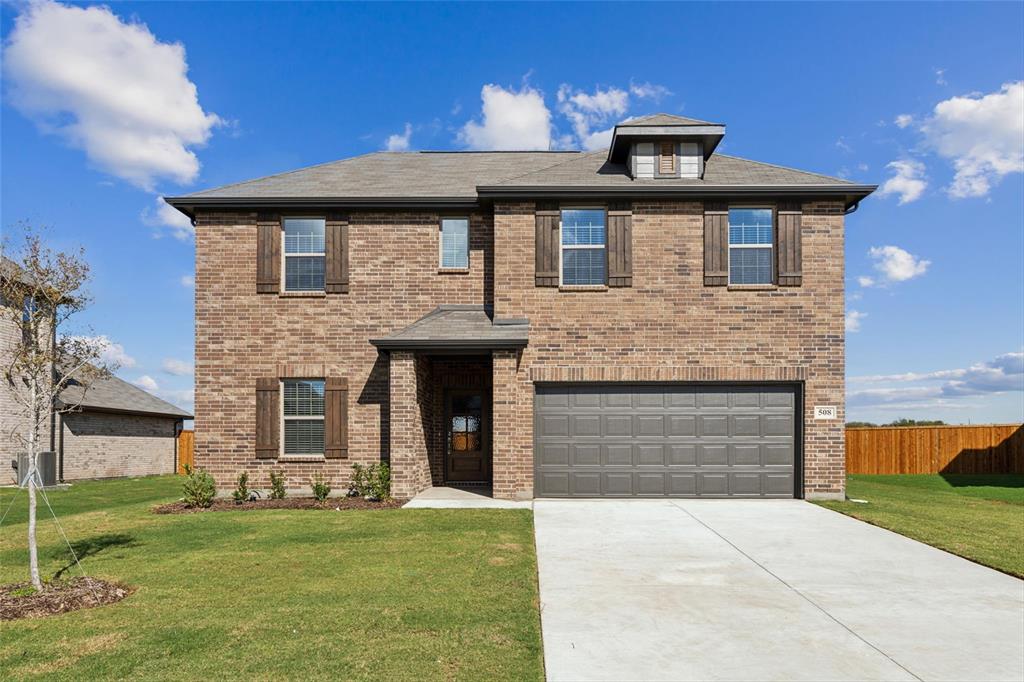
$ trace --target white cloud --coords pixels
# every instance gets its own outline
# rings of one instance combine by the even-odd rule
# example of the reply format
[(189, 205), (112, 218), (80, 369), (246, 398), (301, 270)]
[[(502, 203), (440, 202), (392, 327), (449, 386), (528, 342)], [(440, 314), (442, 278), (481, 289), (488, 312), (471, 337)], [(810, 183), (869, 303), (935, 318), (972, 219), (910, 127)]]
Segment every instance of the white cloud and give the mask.
[(165, 358), (162, 363), (162, 367), (163, 371), (174, 376), (188, 376), (192, 375), (194, 370), (192, 364), (184, 360), (173, 358)]
[(845, 328), (846, 332), (851, 333), (859, 332), (861, 329), (861, 323), (864, 318), (867, 317), (867, 313), (854, 310), (849, 310), (845, 316)]
[(142, 375), (135, 379), (132, 383), (146, 391), (157, 391), (159, 387), (158, 383), (153, 378), (148, 375)]
[(72, 145), (83, 150), (96, 166), (143, 189), (152, 190), (158, 178), (186, 184), (196, 179), (200, 164), (191, 148), (204, 145), (221, 118), (203, 110), (198, 101), (196, 86), (188, 79), (185, 49), (180, 43), (161, 43), (143, 23), (125, 23), (106, 6), (76, 7), (45, 0), (28, 3), (17, 18), (4, 48), (4, 71), (13, 105), (47, 131), (61, 135)]
[(557, 93), (557, 102), (558, 110), (571, 124), (576, 138), (585, 149), (591, 150), (607, 146), (611, 139), (612, 127), (594, 133), (592, 128), (617, 122), (629, 109), (629, 92), (615, 87), (604, 89), (596, 88), (592, 94), (577, 90), (566, 84), (562, 84)]
[(406, 122), (403, 133), (396, 133), (389, 136), (385, 142), (385, 147), (387, 151), (408, 151), (410, 146), (410, 141), (412, 133), (412, 125)]
[(934, 69), (936, 80), (936, 84), (942, 86), (947, 85), (948, 83), (945, 78), (946, 69), (940, 68)]
[(981, 197), (987, 195), (992, 186), (1008, 174), (1024, 172), (1024, 81), (1003, 84), (998, 92), (951, 97), (937, 104), (931, 117), (922, 124), (921, 129), (929, 146), (941, 156), (952, 161), (955, 171), (954, 180), (945, 190), (953, 198)]
[(643, 99), (651, 99), (658, 103), (664, 98), (674, 94), (665, 86), (648, 82), (640, 83), (630, 82), (629, 91), (633, 96)]
[(879, 196), (885, 196), (898, 193), (900, 205), (912, 202), (921, 197), (927, 186), (927, 181), (924, 164), (918, 161), (910, 159), (904, 159), (891, 162), (886, 166), (893, 171), (894, 175), (885, 182), (878, 191)]
[(858, 282), (865, 287), (874, 285), (885, 286), (889, 284), (906, 281), (925, 274), (931, 262), (918, 257), (897, 246), (888, 245), (877, 247), (872, 247), (869, 251), (869, 255), (875, 261), (874, 267), (882, 277), (878, 279), (863, 276), (858, 278)]
[(194, 288), (195, 284), (195, 280), (194, 275), (188, 274), (181, 276), (179, 281), (181, 285), (186, 288)]
[(97, 335), (93, 336), (70, 336), (69, 338), (88, 342), (90, 346), (97, 349), (99, 353), (100, 360), (107, 364), (111, 364), (121, 368), (133, 368), (136, 364), (136, 360), (125, 351), (123, 345), (113, 342), (107, 335)]
[(551, 114), (540, 91), (525, 85), (518, 91), (507, 89), (495, 84), (483, 85), (481, 93), (482, 105), (482, 120), (467, 122), (459, 134), (459, 140), (469, 148), (479, 150), (548, 150), (551, 146)]
[(845, 138), (845, 137), (841, 136), (836, 140), (835, 145), (836, 147), (845, 153), (852, 153), (853, 149), (848, 143)]
[(863, 405), (892, 403), (896, 402), (911, 403), (918, 401), (944, 401), (971, 396), (1024, 391), (1024, 353), (1011, 351), (986, 362), (976, 363), (966, 368), (949, 369), (923, 373), (911, 373), (851, 377), (848, 382), (855, 387), (860, 384), (891, 384), (888, 386), (865, 388), (854, 388), (847, 393), (849, 402)]
[(895, 125), (899, 128), (904, 129), (911, 125), (914, 120), (913, 116), (909, 114), (899, 114), (894, 120)]
[(165, 202), (161, 196), (155, 196), (155, 206), (144, 208), (139, 217), (145, 225), (156, 229), (154, 236), (159, 237), (164, 229), (170, 232), (172, 236), (185, 242), (194, 236), (195, 231), (190, 219), (185, 215)]
[(171, 389), (165, 388), (157, 390), (157, 396), (179, 407), (185, 408), (192, 411), (194, 403), (194, 388), (178, 389)]

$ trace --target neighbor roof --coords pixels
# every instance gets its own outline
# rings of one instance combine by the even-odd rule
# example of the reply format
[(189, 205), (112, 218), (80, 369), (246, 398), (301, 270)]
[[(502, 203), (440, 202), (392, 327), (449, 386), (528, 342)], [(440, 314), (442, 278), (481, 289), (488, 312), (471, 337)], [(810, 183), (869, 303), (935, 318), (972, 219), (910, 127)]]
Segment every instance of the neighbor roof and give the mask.
[(112, 375), (104, 378), (92, 380), (86, 391), (81, 384), (73, 383), (65, 388), (60, 395), (60, 401), (66, 405), (77, 405), (83, 408), (109, 412), (156, 416), (174, 417), (184, 419), (192, 419), (193, 415), (115, 376)]
[(616, 126), (621, 128), (628, 127), (637, 127), (656, 126), (660, 127), (669, 126), (719, 126), (723, 124), (696, 119), (661, 113), (660, 113), (627, 120), (620, 123)]
[(490, 306), (468, 305), (442, 305), (411, 324), (385, 337), (371, 340), (372, 344), (383, 350), (455, 350), (519, 348), (528, 344), (529, 322), (524, 319), (493, 320), (493, 310)]

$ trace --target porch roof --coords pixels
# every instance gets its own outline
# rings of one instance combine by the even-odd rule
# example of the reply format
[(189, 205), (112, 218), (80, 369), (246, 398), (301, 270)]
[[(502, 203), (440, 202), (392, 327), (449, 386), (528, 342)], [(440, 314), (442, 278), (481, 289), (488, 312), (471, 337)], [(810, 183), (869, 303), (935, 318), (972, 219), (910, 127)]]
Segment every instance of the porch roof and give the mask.
[(528, 344), (529, 324), (527, 319), (493, 319), (493, 307), (480, 305), (441, 305), (428, 314), (409, 325), (385, 337), (371, 340), (372, 344), (381, 350), (435, 350), (444, 351), (506, 349), (524, 347)]

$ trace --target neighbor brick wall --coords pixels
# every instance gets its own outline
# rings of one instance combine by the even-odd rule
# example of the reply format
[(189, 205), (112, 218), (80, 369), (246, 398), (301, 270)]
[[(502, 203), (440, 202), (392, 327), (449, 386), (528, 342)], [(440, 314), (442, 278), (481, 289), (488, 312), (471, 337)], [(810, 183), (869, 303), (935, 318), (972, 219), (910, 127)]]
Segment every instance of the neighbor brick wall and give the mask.
[[(438, 213), (397, 211), (393, 212), (355, 212), (350, 216), (349, 241), (350, 292), (309, 297), (256, 293), (256, 212), (199, 212), (196, 227), (196, 465), (211, 471), (223, 493), (241, 471), (249, 471), (251, 487), (268, 487), (270, 470), (284, 472), (290, 488), (307, 488), (311, 474), (322, 472), (338, 489), (349, 482), (352, 462), (370, 463), (388, 459), (392, 431), (389, 424), (389, 371), (387, 354), (379, 354), (368, 340), (386, 335), (413, 322), (441, 304), (491, 303), (493, 287), (492, 221), (488, 213), (470, 215), (470, 267), (466, 273), (438, 273)], [(297, 461), (255, 460), (255, 379), (276, 376), (278, 364), (322, 362), (349, 381), (349, 446), (347, 459)]]
[(61, 416), (64, 453), (64, 480), (119, 477), (129, 477), (173, 473), (175, 469), (175, 419), (171, 418), (83, 411), (65, 414)]
[[(495, 396), (502, 395), (502, 411), (515, 421), (502, 427), (509, 441), (502, 444), (507, 473), (500, 478), (495, 470), (495, 494), (505, 497), (528, 494), (532, 491), (533, 381), (686, 381), (803, 380), (805, 388), (805, 491), (809, 494), (841, 494), (844, 487), (844, 359), (843, 206), (837, 202), (809, 202), (803, 206), (803, 286), (761, 290), (703, 286), (703, 206), (701, 202), (646, 201), (633, 203), (633, 287), (578, 292), (534, 285), (534, 204), (530, 202), (500, 202), (495, 204), (495, 314), (499, 317), (527, 317), (530, 321), (530, 344), (519, 356), (514, 381), (507, 376), (510, 359), (495, 357)], [(827, 422), (813, 420), (813, 405), (836, 405), (839, 419)]]

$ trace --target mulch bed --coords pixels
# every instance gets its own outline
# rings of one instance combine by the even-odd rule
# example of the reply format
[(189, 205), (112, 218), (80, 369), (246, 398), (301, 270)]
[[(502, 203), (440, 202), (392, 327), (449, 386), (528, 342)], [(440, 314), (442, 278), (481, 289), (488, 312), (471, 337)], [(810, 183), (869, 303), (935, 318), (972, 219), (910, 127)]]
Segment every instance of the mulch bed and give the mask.
[(42, 592), (33, 592), (29, 582), (4, 585), (0, 585), (0, 621), (42, 617), (115, 603), (127, 597), (132, 590), (123, 586), (90, 577), (79, 577), (68, 580), (45, 584)]
[(357, 510), (390, 509), (401, 507), (407, 500), (394, 498), (383, 501), (368, 501), (360, 497), (329, 498), (323, 504), (310, 497), (290, 497), (283, 499), (262, 499), (239, 504), (229, 499), (216, 499), (209, 508), (188, 507), (183, 501), (153, 507), (152, 511), (157, 514), (186, 514), (204, 512), (264, 510), (273, 509)]

